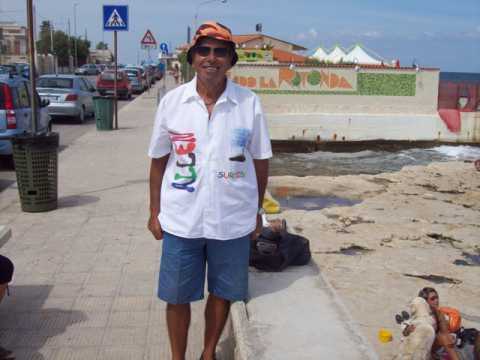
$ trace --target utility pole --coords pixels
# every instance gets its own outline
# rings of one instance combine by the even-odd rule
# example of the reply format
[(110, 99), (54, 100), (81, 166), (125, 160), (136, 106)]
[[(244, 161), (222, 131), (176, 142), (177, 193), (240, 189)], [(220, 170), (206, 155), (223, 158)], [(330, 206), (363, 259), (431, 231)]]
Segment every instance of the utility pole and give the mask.
[(76, 8), (78, 4), (79, 3), (75, 3), (73, 4), (74, 16), (74, 57), (75, 55), (74, 62), (74, 67), (76, 68), (78, 67), (78, 63), (77, 42), (77, 37), (76, 18)]
[(68, 24), (67, 22), (68, 28), (68, 64), (69, 72), (71, 72), (71, 29), (70, 20), (68, 17)]
[[(27, 23), (28, 29), (29, 51), (30, 80), (30, 94), (36, 94), (36, 73), (34, 47), (34, 40), (33, 17), (33, 7), (32, 0), (27, 0)], [(37, 96), (31, 95), (32, 109), (31, 115), (32, 121), (32, 134), (36, 136), (37, 130), (37, 108), (38, 110)]]
[(54, 50), (54, 44), (53, 39), (54, 41), (54, 35), (53, 22), (51, 21), (49, 21), (50, 33), (50, 51), (53, 57), (53, 65), (55, 74), (57, 74), (56, 59), (55, 53)]

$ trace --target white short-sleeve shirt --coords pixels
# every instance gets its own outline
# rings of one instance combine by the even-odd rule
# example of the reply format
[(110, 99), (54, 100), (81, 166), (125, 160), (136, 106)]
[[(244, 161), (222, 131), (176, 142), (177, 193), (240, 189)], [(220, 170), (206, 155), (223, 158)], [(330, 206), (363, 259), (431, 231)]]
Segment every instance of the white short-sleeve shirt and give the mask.
[(269, 159), (272, 155), (270, 139), (258, 96), (249, 90), (241, 87), (228, 79), (225, 91), (216, 102), (210, 118), (206, 106), (196, 90), (196, 77), (190, 82), (180, 86), (166, 94), (161, 101), (158, 108), (148, 154), (152, 158), (158, 158), (170, 154), (162, 182), (159, 220), (163, 230), (178, 236), (188, 238), (205, 238), (223, 240), (233, 239), (247, 235), (255, 229), (258, 206), (258, 188), (253, 159)]

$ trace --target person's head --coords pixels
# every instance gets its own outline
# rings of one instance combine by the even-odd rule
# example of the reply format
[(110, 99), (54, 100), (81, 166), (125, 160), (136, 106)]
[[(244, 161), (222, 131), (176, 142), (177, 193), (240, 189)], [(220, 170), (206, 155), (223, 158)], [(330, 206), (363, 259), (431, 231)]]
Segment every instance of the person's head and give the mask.
[(439, 305), (439, 298), (438, 293), (434, 288), (430, 287), (425, 287), (419, 292), (418, 296), (424, 298), (427, 302), (432, 308), (437, 308)]
[(233, 41), (231, 31), (225, 26), (216, 22), (205, 22), (197, 30), (192, 42), (192, 45), (187, 53), (187, 60), (195, 70), (198, 76), (204, 80), (210, 80), (224, 78), (226, 73), (237, 62), (238, 57), (235, 51), (235, 44)]

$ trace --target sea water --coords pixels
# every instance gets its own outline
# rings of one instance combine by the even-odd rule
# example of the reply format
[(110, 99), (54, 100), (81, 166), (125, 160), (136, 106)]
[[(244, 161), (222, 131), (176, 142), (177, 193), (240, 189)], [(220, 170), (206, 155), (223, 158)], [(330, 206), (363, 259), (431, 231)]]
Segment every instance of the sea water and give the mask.
[(473, 161), (480, 158), (480, 147), (470, 146), (452, 146), (444, 145), (428, 149), (411, 149), (394, 152), (380, 151), (373, 151), (369, 150), (350, 153), (337, 153), (320, 151), (311, 153), (276, 153), (270, 162), (270, 176), (288, 175), (301, 176), (318, 175), (331, 176), (355, 174), (376, 174), (384, 172), (393, 172), (401, 170), (404, 166), (417, 165), (426, 165), (432, 162), (457, 161)]

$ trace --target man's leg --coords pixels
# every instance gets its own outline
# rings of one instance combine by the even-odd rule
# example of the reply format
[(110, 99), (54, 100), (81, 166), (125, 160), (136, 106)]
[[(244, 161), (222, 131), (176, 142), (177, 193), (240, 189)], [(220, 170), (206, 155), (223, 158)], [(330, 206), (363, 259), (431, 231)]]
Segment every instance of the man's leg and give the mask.
[(205, 310), (205, 332), (204, 345), (203, 360), (214, 360), (215, 350), (227, 320), (230, 307), (230, 301), (223, 299), (212, 294), (210, 294), (208, 298)]
[(207, 240), (208, 285), (209, 294), (205, 311), (205, 317), (206, 323), (204, 345), (204, 360), (210, 360), (214, 359), (215, 349), (224, 328), (229, 312), (231, 302), (245, 300), (248, 292), (248, 269), (250, 242), (249, 236), (245, 236), (241, 238), (229, 240)]
[(167, 304), (166, 316), (167, 320), (167, 325), (172, 355), (172, 360), (184, 360), (187, 346), (188, 331), (190, 322), (191, 315), (190, 304)]

